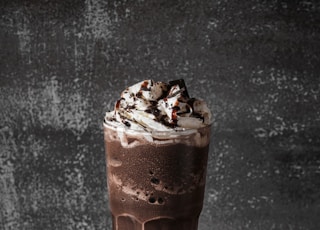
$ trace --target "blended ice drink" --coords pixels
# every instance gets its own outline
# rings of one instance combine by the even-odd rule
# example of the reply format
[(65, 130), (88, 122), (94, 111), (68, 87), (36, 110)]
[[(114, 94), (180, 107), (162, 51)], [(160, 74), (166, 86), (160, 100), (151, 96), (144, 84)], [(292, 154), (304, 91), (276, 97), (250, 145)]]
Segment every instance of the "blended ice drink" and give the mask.
[(104, 133), (106, 150), (107, 178), (110, 208), (113, 220), (113, 230), (197, 230), (199, 217), (203, 204), (209, 144), (210, 140), (211, 114), (205, 102), (199, 99), (189, 97), (183, 80), (172, 81), (168, 83), (145, 80), (125, 89), (121, 94), (120, 99), (116, 102), (114, 111), (107, 112), (104, 121)]

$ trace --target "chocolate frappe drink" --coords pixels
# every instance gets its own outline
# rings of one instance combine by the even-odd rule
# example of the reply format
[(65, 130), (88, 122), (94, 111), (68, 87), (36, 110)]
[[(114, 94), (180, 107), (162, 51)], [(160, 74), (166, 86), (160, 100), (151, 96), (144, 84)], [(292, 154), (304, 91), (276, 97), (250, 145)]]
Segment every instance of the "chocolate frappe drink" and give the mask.
[(168, 83), (145, 80), (123, 90), (120, 99), (116, 102), (114, 111), (107, 112), (104, 121), (104, 132), (106, 149), (107, 169), (107, 177), (110, 208), (113, 220), (113, 230), (197, 230), (198, 220), (203, 204), (210, 133), (211, 114), (205, 102), (201, 100), (189, 97), (183, 80), (172, 81)]

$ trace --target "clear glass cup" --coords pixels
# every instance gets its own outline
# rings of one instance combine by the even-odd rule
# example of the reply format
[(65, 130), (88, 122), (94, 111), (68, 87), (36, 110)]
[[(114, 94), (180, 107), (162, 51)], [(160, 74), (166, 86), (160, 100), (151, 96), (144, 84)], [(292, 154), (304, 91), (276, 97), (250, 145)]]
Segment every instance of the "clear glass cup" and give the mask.
[(137, 131), (122, 127), (118, 127), (111, 123), (104, 121), (104, 137), (106, 154), (107, 176), (109, 203), (113, 224), (113, 230), (197, 230), (199, 217), (202, 209), (205, 187), (211, 124), (203, 128), (164, 132), (155, 132)]

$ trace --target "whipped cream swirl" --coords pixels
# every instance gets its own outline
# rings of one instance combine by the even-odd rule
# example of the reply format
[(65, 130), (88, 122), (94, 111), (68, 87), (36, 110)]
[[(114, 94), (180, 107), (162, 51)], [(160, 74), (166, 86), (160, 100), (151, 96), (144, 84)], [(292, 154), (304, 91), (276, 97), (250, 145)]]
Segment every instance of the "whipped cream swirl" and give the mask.
[(182, 79), (169, 82), (170, 83), (160, 82), (155, 82), (152, 80), (144, 80), (129, 87), (122, 92), (120, 99), (116, 102), (114, 110), (106, 113), (105, 122), (111, 122), (118, 126), (123, 126), (133, 130), (162, 131), (176, 130), (198, 128), (206, 126), (211, 123), (212, 115), (205, 102), (202, 100), (194, 98), (190, 98), (183, 80)]

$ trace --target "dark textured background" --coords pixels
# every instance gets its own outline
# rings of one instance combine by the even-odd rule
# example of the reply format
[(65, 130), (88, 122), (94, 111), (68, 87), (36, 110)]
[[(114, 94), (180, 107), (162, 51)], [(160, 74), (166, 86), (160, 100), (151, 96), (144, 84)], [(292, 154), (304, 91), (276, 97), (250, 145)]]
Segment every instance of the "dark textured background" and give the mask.
[(108, 1), (104, 0), (26, 1), (1, 0), (0, 5), (0, 70), (0, 229), (48, 229), (111, 229), (106, 187), (103, 136), (101, 126), (104, 112), (110, 109), (121, 90), (128, 85), (144, 79), (164, 80), (184, 78), (192, 96), (206, 99), (214, 114), (214, 121), (204, 209), (200, 219), (199, 230), (270, 229), (299, 230), (320, 230), (320, 51), (320, 6), (317, 0), (250, 0), (246, 1), (208, 0), (167, 1), (163, 0)]

